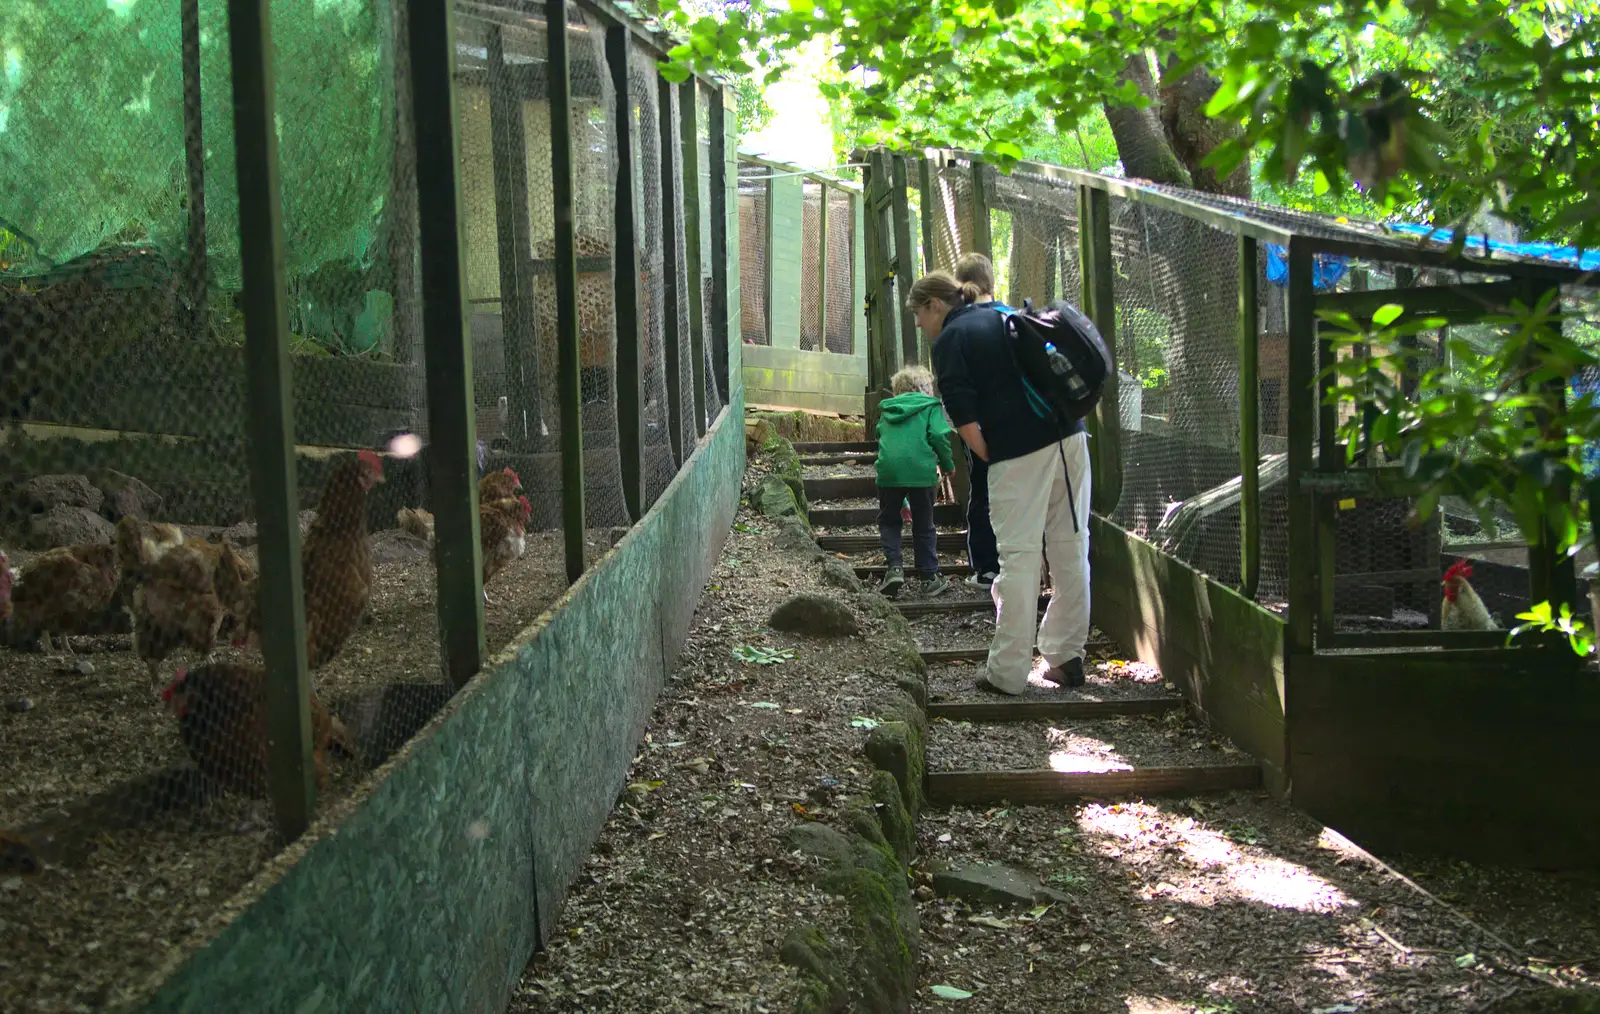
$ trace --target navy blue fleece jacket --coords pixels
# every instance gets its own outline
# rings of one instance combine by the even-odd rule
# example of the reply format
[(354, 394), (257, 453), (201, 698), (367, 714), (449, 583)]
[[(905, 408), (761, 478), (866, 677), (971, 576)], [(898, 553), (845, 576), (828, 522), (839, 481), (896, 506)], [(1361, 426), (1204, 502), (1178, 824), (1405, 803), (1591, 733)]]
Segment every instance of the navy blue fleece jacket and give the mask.
[(1024, 456), (1085, 429), (1080, 420), (1061, 430), (1053, 420), (1039, 417), (1029, 406), (1021, 378), (1008, 344), (1009, 338), (995, 303), (962, 306), (950, 311), (931, 351), (940, 393), (952, 423), (958, 428), (973, 422), (978, 423), (987, 446), (989, 464)]

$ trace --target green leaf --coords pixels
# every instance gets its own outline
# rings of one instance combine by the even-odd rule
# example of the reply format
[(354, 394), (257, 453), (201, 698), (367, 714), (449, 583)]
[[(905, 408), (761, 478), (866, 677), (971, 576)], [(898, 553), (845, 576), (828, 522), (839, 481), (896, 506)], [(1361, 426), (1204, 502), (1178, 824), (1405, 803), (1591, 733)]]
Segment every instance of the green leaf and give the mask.
[(931, 992), (939, 998), (947, 1000), (963, 1000), (972, 998), (974, 994), (968, 991), (955, 987), (943, 984), (931, 986)]
[(1386, 327), (1397, 319), (1403, 314), (1405, 309), (1403, 305), (1390, 303), (1382, 306), (1373, 314), (1372, 322), (1374, 326), (1378, 328)]

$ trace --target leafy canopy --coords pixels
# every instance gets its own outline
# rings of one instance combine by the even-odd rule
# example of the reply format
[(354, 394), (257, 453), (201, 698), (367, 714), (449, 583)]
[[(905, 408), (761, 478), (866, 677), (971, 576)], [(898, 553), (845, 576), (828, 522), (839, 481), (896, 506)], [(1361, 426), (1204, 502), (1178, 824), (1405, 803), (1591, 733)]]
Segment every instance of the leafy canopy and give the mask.
[(708, 16), (667, 4), (665, 16), (686, 34), (673, 59), (698, 68), (781, 74), (785, 54), (815, 36), (833, 39), (838, 77), (824, 87), (860, 117), (880, 122), (879, 137), (905, 144), (947, 144), (976, 148), (1003, 166), (1022, 155), (1039, 133), (1065, 134), (1107, 105), (1141, 105), (1149, 100), (1123, 72), (1130, 60), (1153, 54), (1168, 75), (1207, 68), (1221, 83), (1206, 111), (1243, 127), (1242, 137), (1223, 144), (1211, 157), (1225, 172), (1256, 151), (1262, 182), (1291, 191), (1309, 174), (1314, 198), (1337, 198), (1354, 184), (1381, 208), (1414, 205), (1445, 224), (1462, 224), (1486, 202), (1538, 235), (1592, 245), (1600, 232), (1595, 138), (1600, 96), (1597, 6), (1592, 0), (1332, 2), (1312, 6), (1293, 0), (1120, 0), (936, 0), (924, 6), (881, 0), (753, 0)]

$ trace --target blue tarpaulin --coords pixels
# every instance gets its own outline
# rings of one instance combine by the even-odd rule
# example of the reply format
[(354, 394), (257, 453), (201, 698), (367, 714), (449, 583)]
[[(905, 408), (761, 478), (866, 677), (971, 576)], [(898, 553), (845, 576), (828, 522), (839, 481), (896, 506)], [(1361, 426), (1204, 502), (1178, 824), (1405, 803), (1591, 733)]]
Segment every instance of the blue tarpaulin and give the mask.
[[(1342, 256), (1318, 253), (1314, 255), (1314, 290), (1324, 291), (1333, 289), (1345, 274), (1348, 268), (1348, 259)], [(1267, 253), (1266, 274), (1269, 283), (1281, 288), (1286, 286), (1288, 274), (1285, 247), (1269, 243), (1264, 245)]]
[[(1490, 253), (1497, 252), (1520, 256), (1537, 258), (1570, 265), (1585, 270), (1600, 270), (1600, 251), (1579, 251), (1576, 247), (1545, 243), (1511, 243), (1488, 240), (1482, 234), (1465, 238), (1465, 253), (1484, 256), (1486, 249)], [(1390, 223), (1387, 227), (1393, 231), (1413, 236), (1425, 237), (1440, 244), (1449, 244), (1453, 234), (1451, 230), (1410, 223)]]

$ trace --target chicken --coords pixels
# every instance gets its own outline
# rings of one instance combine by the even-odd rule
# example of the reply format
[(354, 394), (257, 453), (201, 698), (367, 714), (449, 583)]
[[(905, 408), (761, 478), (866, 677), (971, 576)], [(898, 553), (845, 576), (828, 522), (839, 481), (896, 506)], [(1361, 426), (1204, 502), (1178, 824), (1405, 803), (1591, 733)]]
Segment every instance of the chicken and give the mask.
[(397, 513), (397, 521), (400, 528), (405, 532), (425, 542), (431, 546), (433, 542), (434, 530), (433, 517), (429, 512), (415, 508), (401, 508)]
[(500, 471), (487, 474), (480, 480), (478, 488), (480, 504), (514, 498), (524, 491), (517, 473), (508, 466)]
[(517, 496), (480, 505), (480, 538), (482, 562), (482, 577), (485, 604), (491, 603), (487, 591), (488, 582), (506, 566), (523, 555), (526, 548), (526, 523), (531, 514), (531, 505), (526, 496)]
[(7, 557), (4, 552), (0, 552), (0, 630), (12, 613), (11, 596), (11, 591), (14, 580), (14, 574), (9, 566)]
[(115, 549), (111, 545), (84, 544), (48, 550), (24, 567), (10, 593), (13, 616), (13, 630), (23, 641), (37, 637), (45, 653), (55, 653), (51, 633), (61, 634), (65, 651), (71, 652), (69, 635), (96, 624), (114, 604), (118, 583)]
[[(487, 474), (479, 481), (479, 505), (514, 499), (522, 493), (523, 487), (517, 474), (510, 466), (499, 471)], [(434, 538), (434, 517), (430, 512), (417, 508), (401, 508), (397, 513), (397, 524), (403, 531), (432, 545)]]
[(8, 876), (17, 874), (32, 875), (41, 872), (42, 866), (31, 843), (16, 833), (0, 829), (0, 876)]
[[(257, 666), (217, 663), (192, 670), (178, 669), (175, 680), (161, 692), (178, 721), (180, 737), (189, 755), (203, 775), (230, 791), (255, 798), (267, 795), (269, 735), (265, 691), (265, 668)], [(327, 783), (327, 755), (335, 748), (348, 757), (356, 757), (351, 738), (341, 721), (312, 693), (309, 701), (312, 725), (313, 760), (319, 787)]]
[(118, 587), (119, 598), (125, 606), (130, 602), (134, 584), (138, 579), (141, 564), (155, 563), (167, 550), (184, 543), (184, 534), (174, 525), (150, 523), (126, 515), (117, 523), (113, 542), (120, 579)]
[[(336, 467), (325, 486), (315, 518), (303, 542), (301, 552), (308, 665), (315, 670), (333, 659), (360, 623), (368, 603), (373, 582), (373, 570), (367, 536), (366, 505), (367, 490), (384, 481), (382, 461), (372, 450), (362, 449), (354, 459)], [(252, 580), (248, 593), (249, 604), (234, 643), (239, 646), (258, 646), (260, 629), (258, 582)]]
[(147, 663), (152, 679), (157, 681), (160, 667), (170, 653), (185, 646), (209, 661), (224, 622), (248, 608), (248, 586), (255, 576), (246, 561), (227, 543), (215, 544), (202, 540), (186, 541), (174, 526), (149, 525), (127, 517), (118, 523), (116, 543), (122, 603), (133, 623), (133, 650)]
[(1459, 560), (1449, 568), (1442, 579), (1443, 597), (1441, 608), (1441, 630), (1470, 630), (1487, 631), (1500, 629), (1479, 596), (1468, 581), (1472, 572), (1471, 564), (1464, 560)]

